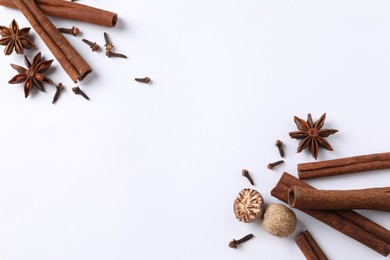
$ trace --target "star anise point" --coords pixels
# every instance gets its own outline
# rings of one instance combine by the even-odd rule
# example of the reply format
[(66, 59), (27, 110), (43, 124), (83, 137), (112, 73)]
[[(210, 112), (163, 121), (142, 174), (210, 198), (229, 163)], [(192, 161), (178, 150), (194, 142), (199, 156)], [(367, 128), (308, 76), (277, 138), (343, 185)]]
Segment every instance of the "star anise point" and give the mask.
[(0, 33), (2, 37), (0, 40), (0, 45), (2, 45), (6, 46), (4, 50), (5, 55), (11, 55), (14, 49), (17, 54), (24, 54), (24, 49), (29, 49), (33, 47), (35, 47), (34, 46), (31, 40), (28, 36), (30, 29), (29, 27), (24, 28), (20, 29), (16, 21), (14, 19), (9, 26), (10, 27), (0, 26)]
[(41, 53), (39, 53), (34, 57), (32, 63), (25, 55), (25, 63), (27, 68), (24, 68), (18, 65), (12, 64), (11, 63), (11, 67), (15, 69), (19, 73), (13, 77), (9, 82), (11, 84), (19, 84), (24, 82), (24, 90), (25, 98), (27, 98), (31, 92), (31, 91), (35, 86), (39, 91), (44, 91), (43, 83), (53, 84), (53, 81), (44, 74), (52, 64), (53, 60), (43, 61), (41, 59)]
[(298, 146), (297, 151), (299, 153), (308, 147), (313, 157), (317, 160), (318, 156), (318, 151), (320, 147), (321, 147), (327, 150), (333, 151), (332, 147), (328, 141), (324, 138), (339, 131), (335, 129), (322, 129), (326, 118), (326, 112), (320, 118), (320, 119), (314, 122), (310, 113), (309, 113), (306, 121), (294, 115), (294, 121), (299, 131), (290, 132), (289, 134), (291, 138), (297, 139), (301, 140)]

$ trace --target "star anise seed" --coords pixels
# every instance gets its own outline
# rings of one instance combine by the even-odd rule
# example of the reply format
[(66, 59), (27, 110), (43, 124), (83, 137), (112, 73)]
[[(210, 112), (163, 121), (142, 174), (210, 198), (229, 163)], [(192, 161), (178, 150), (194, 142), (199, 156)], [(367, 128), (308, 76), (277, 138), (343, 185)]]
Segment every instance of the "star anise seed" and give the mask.
[(303, 149), (309, 148), (312, 155), (317, 161), (319, 147), (322, 147), (328, 150), (332, 151), (333, 149), (329, 142), (324, 139), (334, 133), (338, 132), (338, 130), (332, 129), (322, 129), (326, 117), (326, 113), (323, 114), (319, 120), (314, 123), (313, 122), (310, 112), (306, 121), (295, 116), (294, 121), (299, 131), (290, 132), (289, 134), (291, 138), (297, 139), (301, 139), (297, 151), (299, 154)]
[(35, 47), (34, 46), (31, 40), (28, 36), (30, 29), (31, 28), (24, 28), (20, 29), (17, 23), (14, 19), (9, 26), (10, 27), (0, 26), (0, 33), (2, 37), (0, 40), (0, 45), (4, 45), (6, 46), (4, 50), (5, 55), (9, 55), (13, 52), (14, 48), (17, 54), (22, 54), (24, 53), (24, 49), (29, 49), (33, 47)]
[(46, 72), (51, 65), (54, 60), (49, 60), (47, 61), (41, 60), (41, 53), (38, 53), (33, 59), (31, 63), (25, 55), (24, 57), (26, 68), (13, 64), (10, 65), (19, 73), (12, 78), (9, 82), (9, 84), (15, 84), (24, 83), (24, 89), (25, 97), (27, 98), (34, 87), (38, 88), (40, 91), (44, 91), (43, 83), (53, 84), (52, 80), (45, 76), (43, 73)]

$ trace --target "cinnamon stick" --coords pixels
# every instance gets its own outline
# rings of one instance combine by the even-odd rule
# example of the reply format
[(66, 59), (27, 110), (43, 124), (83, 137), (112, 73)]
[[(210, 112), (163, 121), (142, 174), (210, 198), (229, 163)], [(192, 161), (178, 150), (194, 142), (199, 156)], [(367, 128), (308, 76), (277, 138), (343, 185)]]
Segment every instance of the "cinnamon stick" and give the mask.
[(321, 177), (325, 177), (346, 174), (354, 173), (377, 170), (386, 169), (390, 168), (390, 153), (376, 153), (378, 154), (373, 154), (357, 156), (317, 162), (298, 164), (298, 175), (300, 179), (307, 179)]
[[(385, 256), (388, 256), (390, 252), (390, 231), (374, 222), (351, 210), (320, 210), (300, 209), (305, 213), (330, 226), (348, 236), (358, 241), (379, 253)], [(285, 172), (275, 187), (271, 192), (271, 195), (287, 203), (288, 199), (288, 189), (295, 186), (314, 189), (313, 187)]]
[(327, 256), (325, 254), (319, 246), (311, 235), (308, 230), (305, 230), (305, 231), (301, 233), (296, 237), (295, 241), (298, 246), (301, 250), (305, 257), (309, 260), (328, 260)]
[(81, 80), (92, 71), (92, 70), (88, 64), (66, 39), (56, 28), (46, 16), (38, 7), (33, 0), (13, 0), (15, 4), (27, 19), (31, 25), (41, 38), (50, 50), (60, 64), (74, 82)]
[[(77, 3), (73, 2), (69, 2), (61, 0), (35, 0), (35, 2), (42, 11), (46, 14), (54, 17), (58, 17), (66, 19), (82, 21), (85, 22), (104, 26), (109, 27), (114, 27), (116, 24), (118, 19), (118, 15), (112, 12), (100, 9)], [(5, 6), (11, 8), (17, 8), (16, 4), (11, 0), (0, 0), (0, 5)]]
[(362, 209), (386, 211), (390, 211), (390, 187), (353, 190), (318, 190), (293, 186), (288, 191), (288, 202), (291, 207), (302, 209), (335, 209), (339, 210), (348, 209)]

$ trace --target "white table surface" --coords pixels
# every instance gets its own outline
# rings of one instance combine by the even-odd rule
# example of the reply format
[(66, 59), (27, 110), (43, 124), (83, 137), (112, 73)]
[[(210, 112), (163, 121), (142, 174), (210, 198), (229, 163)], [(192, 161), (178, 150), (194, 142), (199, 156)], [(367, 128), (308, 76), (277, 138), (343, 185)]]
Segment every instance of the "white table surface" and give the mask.
[[(47, 85), (45, 93), (33, 92), (29, 98), (24, 98), (22, 85), (10, 85), (6, 82), (15, 74), (9, 63), (24, 64), (22, 55), (1, 56), (0, 107), (0, 260), (7, 260), (82, 260), (229, 259), (304, 259), (293, 238), (300, 232), (308, 228), (330, 259), (384, 259), (381, 255), (297, 210), (299, 224), (292, 237), (281, 239), (267, 234), (258, 223), (250, 224), (238, 223), (232, 211), (233, 200), (240, 190), (250, 186), (240, 173), (244, 167), (250, 171), (266, 203), (278, 203), (269, 193), (284, 171), (296, 175), (296, 163), (314, 161), (308, 152), (296, 153), (298, 141), (289, 138), (288, 132), (295, 130), (293, 115), (305, 118), (310, 111), (315, 120), (327, 112), (325, 127), (339, 129), (338, 133), (328, 138), (335, 151), (320, 150), (319, 160), (390, 151), (389, 99), (390, 89), (390, 1), (285, 1), (233, 1), (229, 0), (167, 1), (85, 1), (79, 2), (117, 12), (120, 18), (116, 28), (106, 28), (79, 22), (52, 19), (58, 27), (78, 26), (82, 32), (82, 37), (66, 36), (93, 67), (94, 72), (78, 85), (90, 96), (91, 102), (73, 94), (71, 88), (75, 86), (56, 61), (49, 75), (56, 83), (62, 82), (67, 88), (55, 106), (50, 103), (56, 89)], [(326, 189), (350, 189), (390, 185), (389, 170), (308, 181), (316, 187)], [(109, 59), (102, 53), (93, 53), (80, 39), (87, 38), (103, 45), (103, 31), (108, 32), (117, 51), (129, 55), (128, 60)], [(30, 25), (18, 11), (0, 7), (0, 24), (8, 25), (14, 17), (23, 28)], [(266, 169), (267, 164), (280, 158), (274, 145), (276, 139), (284, 140), (286, 147), (286, 163), (273, 171)], [(365, 216), (390, 229), (389, 213), (360, 211)], [(40, 50), (46, 59), (54, 58), (32, 29), (36, 48), (26, 52), (30, 58)], [(255, 238), (236, 250), (228, 248), (228, 241), (253, 232)], [(134, 82), (134, 77), (150, 76), (154, 84), (146, 85)]]

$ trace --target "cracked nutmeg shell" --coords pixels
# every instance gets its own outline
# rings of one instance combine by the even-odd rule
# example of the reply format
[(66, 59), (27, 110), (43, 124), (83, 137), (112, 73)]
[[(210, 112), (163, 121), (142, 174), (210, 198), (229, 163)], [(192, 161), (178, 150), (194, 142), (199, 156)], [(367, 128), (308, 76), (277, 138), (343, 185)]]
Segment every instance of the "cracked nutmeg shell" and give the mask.
[(251, 189), (242, 189), (239, 193), (234, 202), (234, 213), (237, 219), (242, 222), (246, 223), (250, 223), (255, 221), (261, 218), (264, 210), (264, 201), (260, 193), (255, 190)]

